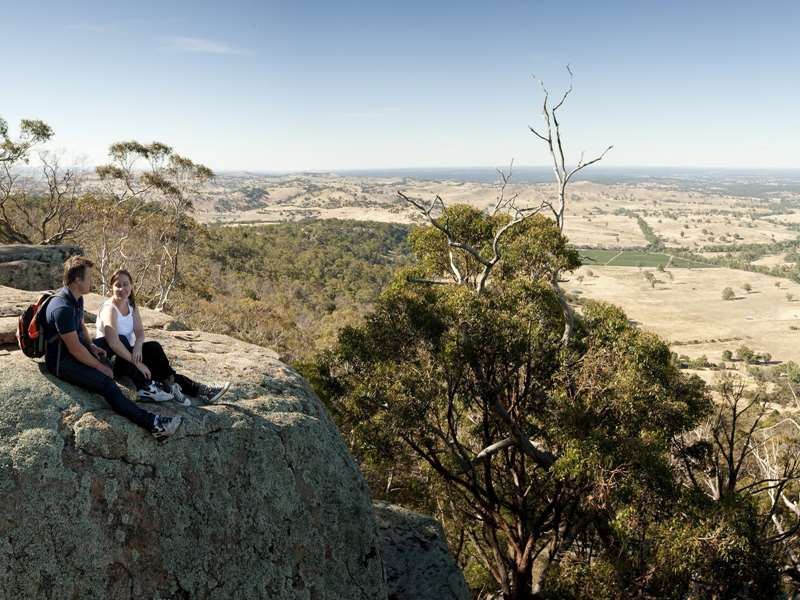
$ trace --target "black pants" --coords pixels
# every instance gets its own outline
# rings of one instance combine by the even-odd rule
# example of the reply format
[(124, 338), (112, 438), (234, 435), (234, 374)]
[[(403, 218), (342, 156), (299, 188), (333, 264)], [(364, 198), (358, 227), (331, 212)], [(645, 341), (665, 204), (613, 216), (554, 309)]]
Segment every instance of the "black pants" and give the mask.
[[(172, 368), (162, 347), (157, 341), (148, 341), (142, 344), (142, 361), (150, 371), (153, 380), (163, 383), (168, 383), (172, 381), (179, 384), (183, 392), (191, 396), (197, 396), (199, 385), (187, 377), (177, 373)], [(137, 366), (121, 357), (117, 356), (114, 362), (114, 371), (115, 377), (127, 376), (131, 379), (138, 390), (148, 386), (150, 382), (141, 372)], [(114, 353), (104, 338), (98, 338), (93, 342), (111, 354)], [(126, 337), (120, 335), (119, 339), (128, 350), (132, 352), (133, 348)]]
[(125, 397), (117, 385), (113, 380), (96, 369), (88, 366), (76, 360), (63, 347), (60, 359), (57, 364), (47, 364), (48, 370), (58, 378), (82, 388), (102, 395), (114, 411), (149, 431), (153, 431), (154, 414), (144, 410)]

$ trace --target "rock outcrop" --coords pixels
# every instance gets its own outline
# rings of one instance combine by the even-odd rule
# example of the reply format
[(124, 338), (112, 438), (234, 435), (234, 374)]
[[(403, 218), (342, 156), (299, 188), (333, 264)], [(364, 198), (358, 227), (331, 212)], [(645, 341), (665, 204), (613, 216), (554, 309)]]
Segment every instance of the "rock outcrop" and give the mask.
[[(307, 384), (270, 351), (223, 336), (193, 331), (165, 331), (169, 317), (145, 310), (148, 338), (160, 340), (179, 371), (202, 381), (229, 379), (235, 383), (219, 404), (184, 407), (169, 403), (149, 407), (157, 413), (183, 415), (184, 423), (175, 435), (162, 443), (110, 410), (103, 399), (49, 376), (40, 364), (15, 351), (0, 350), (0, 598), (112, 598), (116, 599), (187, 598), (385, 599), (386, 595), (378, 535), (368, 491), (335, 426)], [(0, 287), (0, 319), (11, 319), (37, 295)], [(417, 578), (427, 575), (406, 559), (395, 558), (395, 565), (405, 564)], [(100, 297), (89, 296), (86, 309), (99, 305)]]
[(462, 573), (449, 552), (441, 526), (435, 519), (408, 510), (401, 507), (375, 501), (374, 506), (381, 539), (381, 552), (383, 557), (389, 600), (468, 600), (470, 595)]
[(56, 288), (61, 286), (63, 271), (63, 263), (69, 256), (81, 254), (81, 248), (70, 245), (51, 246), (29, 245), (16, 244), (14, 245), (0, 245), (0, 285), (26, 290), (44, 290)]

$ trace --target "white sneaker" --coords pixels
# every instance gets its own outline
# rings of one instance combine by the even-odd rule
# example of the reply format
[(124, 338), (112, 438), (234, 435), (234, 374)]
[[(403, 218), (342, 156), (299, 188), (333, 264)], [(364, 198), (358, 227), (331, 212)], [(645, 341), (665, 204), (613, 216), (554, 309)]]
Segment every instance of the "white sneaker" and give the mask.
[(183, 406), (191, 406), (191, 401), (188, 397), (184, 395), (181, 388), (179, 384), (173, 383), (171, 387), (171, 393), (172, 391), (174, 401)]
[(170, 436), (176, 432), (182, 421), (181, 416), (175, 416), (171, 417), (167, 416), (156, 415), (153, 426), (152, 435), (158, 439), (163, 439)]
[(163, 402), (173, 399), (173, 394), (167, 392), (159, 387), (152, 381), (147, 388), (140, 389), (137, 393), (140, 400), (144, 401)]

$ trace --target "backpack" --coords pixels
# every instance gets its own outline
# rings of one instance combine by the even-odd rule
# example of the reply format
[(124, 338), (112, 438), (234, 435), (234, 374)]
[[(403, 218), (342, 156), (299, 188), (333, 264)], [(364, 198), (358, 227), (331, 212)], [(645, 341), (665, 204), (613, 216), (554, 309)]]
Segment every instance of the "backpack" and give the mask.
[(34, 304), (29, 305), (19, 317), (16, 337), (20, 348), (25, 355), (31, 358), (39, 358), (44, 356), (48, 342), (45, 338), (45, 329), (46, 309), (51, 299), (59, 295), (49, 292), (44, 292)]

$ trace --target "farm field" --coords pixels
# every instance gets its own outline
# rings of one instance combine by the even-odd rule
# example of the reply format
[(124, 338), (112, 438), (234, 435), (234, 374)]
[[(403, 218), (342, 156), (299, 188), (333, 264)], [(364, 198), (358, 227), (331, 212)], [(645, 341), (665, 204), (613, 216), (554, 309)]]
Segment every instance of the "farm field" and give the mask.
[[(788, 280), (755, 273), (722, 268), (686, 269), (668, 269), (666, 273), (637, 267), (583, 266), (577, 270), (564, 286), (567, 291), (580, 297), (609, 302), (621, 307), (629, 317), (643, 328), (654, 332), (670, 343), (673, 351), (694, 358), (706, 355), (711, 362), (719, 362), (724, 349), (734, 351), (743, 344), (758, 352), (769, 352), (775, 361), (800, 361), (800, 285)], [(734, 289), (735, 299), (722, 300), (722, 290), (727, 287)], [(653, 288), (645, 277), (646, 272), (652, 272), (657, 282)], [(749, 293), (743, 288), (747, 283), (753, 288)]]
[[(735, 351), (743, 343), (758, 352), (770, 352), (776, 361), (800, 360), (800, 300), (800, 284), (749, 271), (721, 268), (712, 261), (729, 260), (763, 270), (794, 266), (787, 258), (800, 241), (800, 192), (792, 190), (749, 197), (736, 192), (735, 186), (704, 186), (699, 182), (668, 184), (651, 182), (608, 184), (580, 181), (570, 185), (564, 233), (579, 250), (584, 266), (573, 274), (565, 289), (572, 294), (618, 304), (643, 328), (652, 330), (671, 343), (674, 352), (696, 358), (705, 355), (713, 362), (719, 362), (723, 350)], [(483, 211), (494, 208), (500, 188), (491, 183), (416, 180), (408, 177), (368, 177), (327, 174), (299, 174), (282, 176), (224, 176), (210, 186), (205, 202), (195, 207), (199, 221), (229, 226), (266, 224), (309, 219), (346, 219), (399, 223), (423, 223), (427, 220), (398, 196), (399, 190), (427, 205), (439, 196), (446, 205), (465, 203)], [(505, 188), (505, 197), (517, 196), (517, 207), (537, 206), (555, 198), (554, 185), (511, 183)], [(692, 252), (698, 259), (690, 260), (673, 255), (676, 249)], [(724, 287), (735, 289), (735, 300), (721, 300)], [(665, 249), (658, 251), (647, 250), (655, 242)], [(702, 371), (703, 378), (713, 378), (713, 371)], [(744, 292), (744, 284), (752, 285), (751, 293)]]
[(592, 266), (639, 267), (696, 268), (706, 268), (714, 266), (703, 262), (690, 260), (663, 253), (650, 252), (637, 250), (611, 250), (583, 248), (578, 250), (585, 266)]
[[(642, 222), (667, 247), (680, 248), (697, 253), (719, 252), (718, 247), (735, 248), (753, 244), (768, 245), (795, 240), (800, 236), (800, 192), (784, 192), (778, 197), (743, 197), (712, 190), (700, 191), (686, 187), (649, 183), (604, 184), (580, 181), (570, 185), (564, 232), (572, 244), (581, 247), (612, 250), (647, 246), (649, 242), (642, 230)], [(201, 222), (227, 224), (253, 224), (329, 218), (402, 223), (418, 223), (425, 220), (416, 210), (397, 196), (400, 191), (427, 204), (438, 196), (448, 205), (464, 203), (481, 210), (491, 210), (498, 199), (499, 187), (490, 183), (417, 180), (405, 177), (362, 177), (327, 174), (299, 174), (280, 176), (250, 175), (222, 176), (208, 185), (196, 207), (195, 217)], [(521, 207), (537, 206), (556, 197), (554, 184), (510, 184), (505, 191), (505, 197), (517, 196), (517, 205)]]

